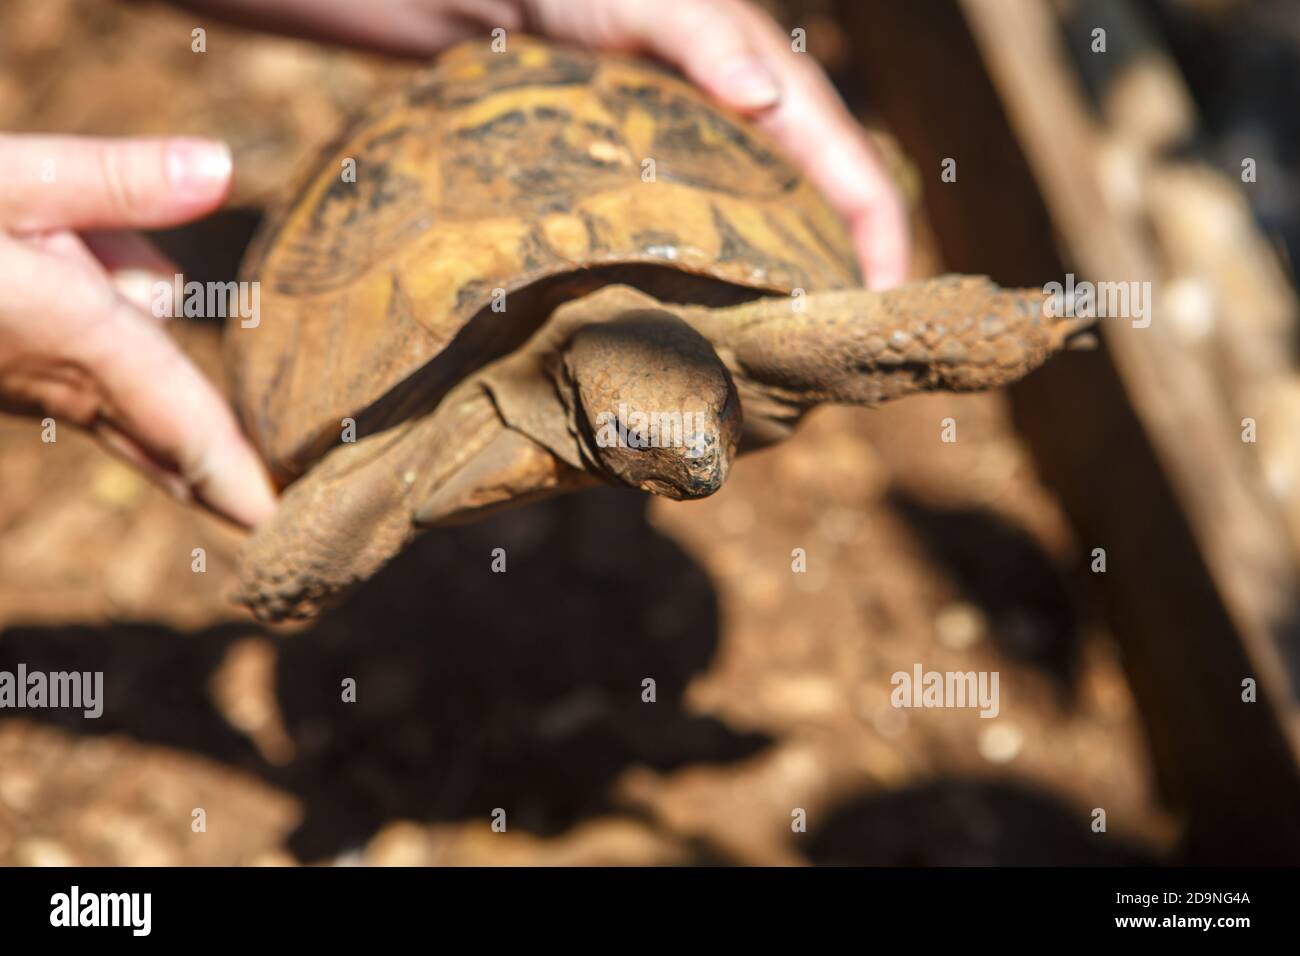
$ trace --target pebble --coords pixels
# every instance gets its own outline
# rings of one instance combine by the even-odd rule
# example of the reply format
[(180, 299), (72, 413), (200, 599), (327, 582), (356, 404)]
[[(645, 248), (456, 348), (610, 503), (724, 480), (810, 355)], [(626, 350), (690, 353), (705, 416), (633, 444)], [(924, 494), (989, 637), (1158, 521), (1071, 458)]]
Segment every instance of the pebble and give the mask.
[(92, 493), (96, 501), (112, 507), (123, 508), (136, 502), (147, 487), (147, 483), (134, 470), (115, 460), (108, 460), (96, 469), (93, 480)]
[(775, 676), (764, 683), (762, 692), (765, 706), (787, 718), (810, 720), (827, 717), (839, 711), (843, 705), (839, 689), (831, 680), (816, 674)]
[(431, 863), (430, 842), (428, 834), (422, 826), (408, 821), (398, 821), (385, 827), (371, 839), (365, 850), (365, 864), (373, 866), (390, 866), (403, 867), (426, 866)]
[(38, 867), (66, 867), (76, 865), (76, 862), (66, 848), (61, 844), (51, 839), (35, 837), (23, 841), (15, 848), (15, 861), (19, 866)]
[(1172, 320), (1172, 326), (1180, 337), (1188, 344), (1196, 344), (1206, 341), (1215, 328), (1217, 305), (1213, 288), (1205, 278), (1197, 276), (1181, 276), (1173, 279), (1167, 283), (1162, 301), (1163, 310)]
[(0, 802), (18, 812), (23, 812), (30, 808), (37, 791), (37, 781), (34, 775), (21, 769), (11, 769), (0, 775)]
[(1024, 742), (1024, 734), (1016, 724), (1007, 722), (999, 722), (987, 727), (980, 732), (977, 746), (982, 757), (990, 763), (1005, 764), (1015, 759), (1021, 752)]
[(982, 610), (969, 602), (953, 602), (940, 609), (934, 621), (934, 632), (939, 645), (954, 650), (965, 650), (980, 642), (987, 635), (987, 619)]

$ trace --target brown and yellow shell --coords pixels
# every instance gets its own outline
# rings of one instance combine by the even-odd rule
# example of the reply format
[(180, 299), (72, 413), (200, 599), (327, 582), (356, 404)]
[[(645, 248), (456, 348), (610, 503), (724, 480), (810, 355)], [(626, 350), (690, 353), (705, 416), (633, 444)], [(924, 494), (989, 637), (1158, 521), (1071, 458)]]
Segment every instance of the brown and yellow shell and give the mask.
[(228, 352), (236, 401), (254, 440), (281, 480), (291, 480), (339, 438), (344, 418), (356, 418), (392, 395), (446, 351), (438, 375), (463, 374), (474, 349), (447, 350), (469, 322), (510, 323), (510, 294), (551, 277), (622, 264), (656, 264), (729, 284), (773, 293), (852, 286), (859, 280), (841, 224), (817, 192), (790, 168), (765, 136), (665, 69), (635, 59), (585, 52), (512, 36), (506, 52), (492, 52), (487, 42), (470, 42), (447, 52), (423, 78), (372, 111), (313, 172), (295, 200), (265, 226), (246, 262), (243, 279), (260, 282), (260, 321), (256, 327), (231, 326)]

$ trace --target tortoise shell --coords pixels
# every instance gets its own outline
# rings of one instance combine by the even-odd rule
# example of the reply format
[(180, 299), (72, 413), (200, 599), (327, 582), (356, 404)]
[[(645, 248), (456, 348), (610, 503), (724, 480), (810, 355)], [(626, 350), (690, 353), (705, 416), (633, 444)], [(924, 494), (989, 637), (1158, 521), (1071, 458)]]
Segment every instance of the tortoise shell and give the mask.
[[(524, 339), (528, 310), (515, 308), (516, 293), (542, 282), (635, 264), (660, 267), (642, 272), (704, 279), (761, 294), (859, 285), (850, 245), (836, 217), (819, 194), (787, 165), (767, 138), (744, 120), (728, 114), (668, 70), (636, 59), (584, 52), (513, 36), (505, 53), (476, 41), (452, 49), (414, 83), (378, 106), (329, 151), (290, 204), (266, 223), (246, 259), (243, 278), (260, 282), (260, 321), (256, 327), (230, 329), (228, 352), (235, 399), (251, 435), (280, 481), (291, 481), (340, 438), (342, 419), (352, 417), (368, 429), (410, 413), (411, 380), (451, 380)], [(432, 394), (439, 386), (426, 383), (413, 391)]]

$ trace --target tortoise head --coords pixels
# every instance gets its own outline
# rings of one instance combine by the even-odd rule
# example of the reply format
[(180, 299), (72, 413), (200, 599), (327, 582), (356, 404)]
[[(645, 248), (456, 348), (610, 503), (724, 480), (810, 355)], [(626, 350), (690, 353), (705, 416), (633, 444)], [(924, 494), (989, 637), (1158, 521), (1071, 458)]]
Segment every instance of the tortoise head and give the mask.
[(584, 459), (611, 477), (634, 488), (679, 500), (710, 496), (723, 485), (734, 457), (741, 432), (741, 408), (732, 377), (706, 338), (675, 315), (660, 309), (632, 308), (607, 321), (583, 326), (573, 335), (558, 361), (554, 373)]

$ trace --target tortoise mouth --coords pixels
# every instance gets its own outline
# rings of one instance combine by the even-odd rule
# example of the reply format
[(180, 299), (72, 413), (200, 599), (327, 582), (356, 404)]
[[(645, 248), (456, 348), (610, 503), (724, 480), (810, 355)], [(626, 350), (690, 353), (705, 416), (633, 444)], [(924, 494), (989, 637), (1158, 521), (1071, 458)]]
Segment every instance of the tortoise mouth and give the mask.
[(709, 423), (696, 431), (674, 435), (667, 429), (662, 433), (663, 441), (630, 431), (616, 430), (607, 419), (602, 426), (593, 429), (582, 408), (577, 409), (577, 437), (583, 458), (590, 468), (610, 481), (674, 500), (692, 500), (707, 497), (717, 492), (725, 482), (738, 445), (739, 428), (729, 403), (723, 414), (717, 417), (701, 415), (699, 421)]
[[(593, 424), (577, 394), (566, 398), (572, 418), (571, 430), (584, 465), (611, 483), (624, 485), (675, 500), (690, 500), (711, 496), (723, 486), (736, 451), (739, 429), (732, 421), (734, 399), (712, 427), (684, 433), (663, 441), (629, 428), (625, 417), (604, 413), (600, 421)], [(673, 433), (666, 428), (662, 434), (669, 437)], [(706, 420), (701, 412), (699, 421)]]
[(693, 500), (708, 497), (720, 490), (726, 479), (728, 470), (721, 455), (712, 455), (701, 467), (687, 468), (678, 476), (671, 477), (660, 475), (642, 480), (637, 487), (644, 491), (675, 500)]

